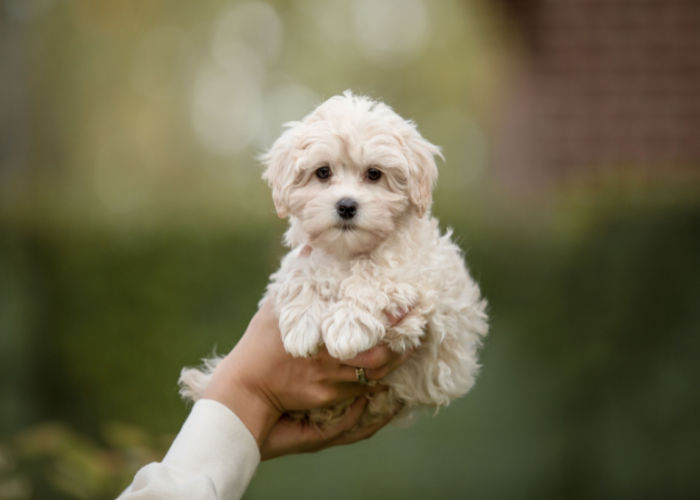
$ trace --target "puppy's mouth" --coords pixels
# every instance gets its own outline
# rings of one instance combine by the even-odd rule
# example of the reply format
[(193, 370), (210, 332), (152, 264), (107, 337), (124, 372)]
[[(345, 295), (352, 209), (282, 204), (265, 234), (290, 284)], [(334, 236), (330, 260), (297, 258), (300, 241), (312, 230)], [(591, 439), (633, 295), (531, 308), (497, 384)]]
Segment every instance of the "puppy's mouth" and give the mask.
[(341, 222), (335, 225), (336, 229), (340, 230), (344, 232), (351, 231), (357, 229), (357, 225), (351, 222)]

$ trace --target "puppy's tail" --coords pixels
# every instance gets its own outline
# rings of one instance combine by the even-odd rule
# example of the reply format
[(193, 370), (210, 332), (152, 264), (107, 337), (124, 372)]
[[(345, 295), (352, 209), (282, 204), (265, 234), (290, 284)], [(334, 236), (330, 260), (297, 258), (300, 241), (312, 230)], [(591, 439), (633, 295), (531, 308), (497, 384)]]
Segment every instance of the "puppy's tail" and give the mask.
[(180, 376), (178, 381), (179, 387), (179, 393), (183, 399), (195, 402), (201, 398), (212, 377), (212, 375), (216, 367), (222, 359), (221, 356), (209, 359), (204, 359), (202, 368), (196, 368), (186, 367), (181, 370)]

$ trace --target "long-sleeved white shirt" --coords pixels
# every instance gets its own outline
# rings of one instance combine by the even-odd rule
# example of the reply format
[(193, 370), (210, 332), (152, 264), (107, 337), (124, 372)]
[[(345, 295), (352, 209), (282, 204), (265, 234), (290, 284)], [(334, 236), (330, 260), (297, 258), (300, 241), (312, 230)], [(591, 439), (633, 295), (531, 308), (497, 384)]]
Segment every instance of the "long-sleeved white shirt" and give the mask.
[(243, 495), (260, 461), (260, 455), (255, 439), (238, 417), (226, 406), (216, 401), (203, 399), (196, 403), (166, 455), (161, 462), (148, 464), (138, 471), (132, 483), (116, 500), (237, 500)]

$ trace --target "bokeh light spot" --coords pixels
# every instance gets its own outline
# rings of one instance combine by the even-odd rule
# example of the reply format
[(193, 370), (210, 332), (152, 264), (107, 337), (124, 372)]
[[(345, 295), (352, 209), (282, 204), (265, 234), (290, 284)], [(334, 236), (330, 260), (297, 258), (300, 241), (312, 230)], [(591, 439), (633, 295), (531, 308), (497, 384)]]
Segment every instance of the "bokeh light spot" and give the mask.
[(416, 55), (425, 45), (429, 29), (427, 11), (423, 0), (389, 0), (381, 2), (370, 0), (361, 0), (354, 3), (354, 27), (358, 43), (365, 56), (372, 61), (386, 65), (398, 65), (406, 62)]
[(283, 35), (282, 23), (277, 13), (273, 7), (263, 2), (249, 2), (236, 5), (222, 15), (216, 26), (212, 41), (212, 57), (224, 66), (230, 55), (231, 47), (235, 53), (238, 45), (242, 44), (255, 51), (265, 62), (273, 62), (279, 55), (282, 47)]
[(192, 124), (198, 137), (205, 147), (216, 153), (227, 155), (234, 154), (246, 148), (256, 136), (262, 123), (261, 71), (259, 62), (254, 53), (248, 51), (242, 46), (238, 46), (237, 57), (230, 57), (226, 68), (210, 61), (206, 63), (199, 70), (194, 86), (192, 109)]
[(280, 134), (284, 123), (295, 120), (299, 120), (309, 113), (321, 102), (321, 98), (309, 88), (295, 82), (291, 82), (277, 86), (266, 93), (265, 100), (265, 126), (261, 129), (256, 142), (260, 148), (268, 148)]

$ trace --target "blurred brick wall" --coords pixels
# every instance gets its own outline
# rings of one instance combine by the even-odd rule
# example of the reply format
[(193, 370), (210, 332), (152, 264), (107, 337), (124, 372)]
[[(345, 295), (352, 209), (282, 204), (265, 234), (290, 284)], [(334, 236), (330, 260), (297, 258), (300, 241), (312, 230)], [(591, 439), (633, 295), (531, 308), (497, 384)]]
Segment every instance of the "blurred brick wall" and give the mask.
[(655, 178), (662, 176), (700, 179), (700, 18), (700, 0), (500, 0), (511, 22), (522, 36), (528, 50), (510, 83), (511, 93), (504, 103), (496, 152), (496, 172), (503, 182), (514, 187), (535, 186), (623, 174)]

